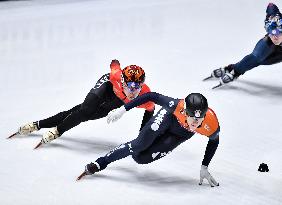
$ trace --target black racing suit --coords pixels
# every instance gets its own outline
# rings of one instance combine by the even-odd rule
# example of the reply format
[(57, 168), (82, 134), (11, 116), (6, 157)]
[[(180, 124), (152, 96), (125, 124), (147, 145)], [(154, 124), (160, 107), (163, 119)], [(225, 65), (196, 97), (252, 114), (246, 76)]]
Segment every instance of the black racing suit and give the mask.
[[(71, 109), (66, 111), (61, 112), (53, 116), (43, 120), (38, 121), (38, 128), (49, 128), (57, 126), (57, 129), (60, 135), (83, 122), (90, 120), (94, 120), (102, 118), (106, 116), (112, 110), (121, 107), (125, 103), (116, 96), (113, 90), (113, 86), (109, 79), (110, 74), (105, 74), (99, 79), (94, 87), (90, 91), (87, 95), (83, 103), (77, 105)], [(143, 121), (142, 120), (141, 129), (145, 124), (153, 115), (154, 110), (150, 112), (146, 110), (144, 114)]]
[[(100, 170), (104, 169), (110, 163), (128, 156), (132, 154), (132, 157), (137, 163), (144, 164), (150, 163), (163, 157), (169, 153), (180, 144), (189, 139), (194, 135), (194, 132), (189, 131), (181, 126), (173, 113), (179, 101), (179, 100), (156, 93), (151, 92), (143, 95), (124, 105), (127, 111), (128, 110), (146, 102), (151, 101), (162, 106), (162, 107), (155, 116), (151, 118), (141, 130), (137, 138), (114, 149), (108, 153), (103, 157), (98, 158), (96, 161), (100, 166)], [(202, 165), (208, 166), (217, 149), (219, 142), (219, 136), (220, 126), (210, 137), (206, 148), (204, 159), (202, 160)]]

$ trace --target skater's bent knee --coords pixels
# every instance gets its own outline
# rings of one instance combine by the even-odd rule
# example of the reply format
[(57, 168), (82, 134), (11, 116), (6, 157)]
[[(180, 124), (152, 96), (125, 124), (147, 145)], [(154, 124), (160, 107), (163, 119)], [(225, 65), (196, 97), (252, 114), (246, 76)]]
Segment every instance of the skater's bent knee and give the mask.
[(132, 157), (136, 163), (141, 164), (148, 164), (152, 162), (153, 161), (152, 157), (147, 155), (138, 154), (136, 155), (132, 155)]
[(93, 110), (86, 107), (82, 107), (81, 109), (80, 107), (79, 114), (79, 115), (82, 121), (85, 121), (90, 120), (93, 114)]

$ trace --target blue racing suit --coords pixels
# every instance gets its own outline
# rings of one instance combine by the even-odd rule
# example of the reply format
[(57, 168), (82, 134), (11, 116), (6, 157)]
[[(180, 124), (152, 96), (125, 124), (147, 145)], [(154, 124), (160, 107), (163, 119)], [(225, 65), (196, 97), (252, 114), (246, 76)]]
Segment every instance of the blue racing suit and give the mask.
[[(96, 161), (99, 165), (101, 170), (106, 168), (108, 164), (131, 155), (136, 162), (140, 164), (146, 164), (159, 159), (170, 153), (172, 150), (185, 141), (191, 138), (196, 133), (182, 126), (182, 125), (177, 118), (176, 111), (181, 114), (181, 99), (176, 99), (152, 92), (150, 92), (138, 97), (125, 105), (125, 109), (128, 110), (146, 102), (151, 101), (163, 107), (158, 112), (158, 113), (149, 120), (141, 130), (137, 138), (131, 141), (117, 147), (108, 153), (103, 157), (98, 158)], [(202, 165), (208, 166), (217, 149), (219, 142), (219, 132), (220, 128), (216, 117), (213, 111), (209, 110), (206, 115), (203, 123), (199, 126), (199, 130), (203, 130), (203, 132), (199, 131), (199, 133), (206, 135), (209, 139), (206, 149), (204, 158), (202, 162)], [(210, 132), (205, 132), (206, 127)], [(209, 125), (208, 121), (212, 121)], [(205, 121), (206, 117), (208, 120)]]
[(231, 66), (235, 71), (235, 72), (239, 74), (243, 74), (247, 71), (252, 69), (260, 65), (269, 65), (281, 62), (282, 60), (282, 46), (278, 46), (273, 44), (271, 40), (267, 35), (257, 42), (257, 43), (252, 53), (244, 57), (242, 60), (235, 64), (231, 65)]

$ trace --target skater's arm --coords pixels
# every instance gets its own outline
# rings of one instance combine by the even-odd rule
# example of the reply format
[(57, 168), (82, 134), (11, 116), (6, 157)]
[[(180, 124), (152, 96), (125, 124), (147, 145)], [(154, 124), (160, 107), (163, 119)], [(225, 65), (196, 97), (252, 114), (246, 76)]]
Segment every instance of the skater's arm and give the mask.
[(165, 106), (169, 101), (173, 99), (173, 98), (168, 97), (155, 92), (149, 92), (144, 94), (140, 96), (139, 96), (133, 100), (126, 104), (124, 106), (126, 110), (127, 111), (133, 108), (148, 102), (150, 101), (161, 106)]
[[(125, 112), (128, 111), (133, 108), (141, 105), (147, 102), (153, 102), (165, 108), (168, 108), (173, 109), (173, 105), (174, 107), (177, 103), (173, 101), (175, 101), (177, 100), (154, 92), (148, 92), (136, 98), (123, 106), (110, 112), (107, 117), (107, 121), (108, 123), (118, 121), (116, 120), (120, 119)], [(149, 116), (146, 116), (146, 119), (149, 120), (153, 113), (153, 110), (151, 111), (147, 109), (146, 110), (152, 113), (147, 115)], [(143, 119), (142, 126), (146, 124), (146, 120), (144, 121)]]
[(144, 126), (150, 119), (153, 115), (154, 114), (154, 110), (152, 111), (145, 110), (142, 122), (140, 129), (141, 130)]
[[(208, 179), (207, 180), (211, 187), (218, 186), (219, 186), (219, 184), (210, 173), (208, 169), (209, 164), (215, 153), (217, 149), (219, 142), (219, 137), (220, 127), (218, 126), (216, 130), (209, 135), (205, 135), (209, 137), (209, 139), (208, 143), (206, 147), (204, 158), (202, 162), (200, 173), (200, 181), (199, 185), (202, 185), (204, 179)], [(212, 125), (211, 123), (210, 125)]]
[(218, 131), (216, 131), (213, 135), (209, 137), (209, 139), (208, 143), (206, 147), (204, 158), (202, 162), (202, 165), (208, 166), (216, 151), (219, 143), (219, 128)]

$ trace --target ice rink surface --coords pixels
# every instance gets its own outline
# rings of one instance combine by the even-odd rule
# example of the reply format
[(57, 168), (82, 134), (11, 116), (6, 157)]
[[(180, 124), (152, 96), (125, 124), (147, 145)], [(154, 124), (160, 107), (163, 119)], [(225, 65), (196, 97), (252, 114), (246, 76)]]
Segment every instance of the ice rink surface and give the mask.
[[(244, 75), (230, 85), (217, 90), (211, 89), (218, 81), (201, 82), (203, 78), (209, 75), (213, 69), (236, 62), (251, 52), (258, 40), (266, 34), (263, 27), (267, 0), (257, 0), (201, 0), (197, 1), (181, 0), (37, 0), (33, 1), (0, 2), (0, 96), (1, 102), (0, 129), (0, 165), (0, 205), (66, 204), (70, 205), (83, 204), (151, 204), (162, 205), (167, 204), (266, 205), (282, 205), (282, 199), (282, 144), (281, 131), (282, 97), (281, 64), (256, 68)], [(170, 155), (148, 165), (138, 165), (129, 157), (112, 164), (104, 171), (79, 182), (74, 181), (83, 170), (86, 164), (105, 154), (114, 147), (137, 137), (144, 110), (135, 109), (125, 114), (121, 120), (114, 124), (108, 125), (105, 119), (83, 123), (66, 133), (60, 138), (35, 151), (33, 147), (39, 142), (46, 128), (28, 136), (20, 136), (8, 141), (6, 137), (17, 129), (20, 125), (45, 118), (81, 103), (88, 92), (94, 85), (101, 75), (109, 72), (109, 65), (112, 59), (119, 59), (123, 67), (130, 64), (142, 65), (146, 72), (146, 81), (152, 90), (176, 98), (183, 98), (191, 92), (200, 92), (208, 98), (209, 105), (217, 114), (221, 126), (220, 145), (208, 168), (221, 186), (212, 188), (206, 183), (199, 187), (199, 172), (208, 138), (197, 134), (173, 151)], [(258, 166), (263, 162), (268, 164), (270, 172), (263, 173), (257, 172)], [(281, 8), (281, 1), (273, 1)]]

